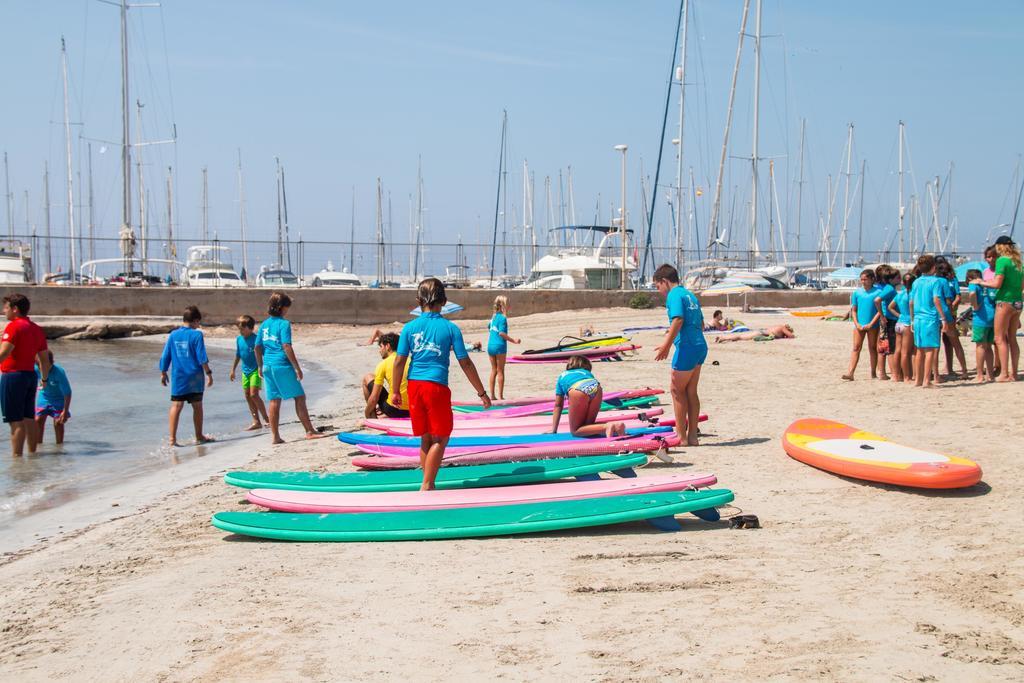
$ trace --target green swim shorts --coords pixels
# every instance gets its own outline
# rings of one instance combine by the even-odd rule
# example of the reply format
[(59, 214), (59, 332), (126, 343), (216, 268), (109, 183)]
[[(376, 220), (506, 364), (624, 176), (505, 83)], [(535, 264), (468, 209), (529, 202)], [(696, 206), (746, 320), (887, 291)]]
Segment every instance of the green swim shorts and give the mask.
[(989, 344), (994, 343), (994, 327), (988, 327), (972, 326), (972, 341), (976, 343), (987, 343)]
[(243, 389), (247, 389), (254, 388), (259, 389), (262, 385), (258, 371), (256, 369), (250, 373), (243, 373), (242, 385)]

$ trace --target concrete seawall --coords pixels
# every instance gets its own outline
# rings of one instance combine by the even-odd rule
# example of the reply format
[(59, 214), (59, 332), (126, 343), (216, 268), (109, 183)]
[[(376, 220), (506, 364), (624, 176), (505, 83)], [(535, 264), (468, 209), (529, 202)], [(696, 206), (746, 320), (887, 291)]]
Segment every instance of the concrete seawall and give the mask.
[[(198, 305), (207, 324), (227, 324), (246, 313), (262, 319), (271, 289), (214, 289), (28, 286), (20, 288), (3, 288), (4, 295), (18, 290), (30, 298), (32, 315), (61, 316), (115, 316), (178, 317), (187, 305)], [(379, 324), (408, 319), (408, 312), (415, 307), (415, 291), (410, 289), (348, 289), (304, 288), (287, 291), (295, 303), (289, 317), (297, 323)], [(626, 307), (637, 292), (590, 290), (499, 290), (464, 289), (447, 292), (451, 300), (466, 308), (453, 319), (484, 319), (491, 315), (494, 297), (499, 294), (507, 295), (517, 315), (592, 308)], [(829, 306), (835, 310), (849, 305), (849, 293), (791, 290), (758, 292), (742, 295), (700, 296), (702, 305), (708, 307), (748, 305), (752, 307), (796, 308)], [(663, 306), (663, 299), (655, 292), (647, 292), (654, 306)]]

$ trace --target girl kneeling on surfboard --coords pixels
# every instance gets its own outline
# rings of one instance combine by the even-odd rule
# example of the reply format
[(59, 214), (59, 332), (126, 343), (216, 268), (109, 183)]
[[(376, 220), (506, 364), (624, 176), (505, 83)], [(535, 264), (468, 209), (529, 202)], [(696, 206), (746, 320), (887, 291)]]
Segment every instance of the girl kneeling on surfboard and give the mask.
[[(432, 490), (453, 426), (453, 414), (448, 383), (450, 355), (453, 351), (461, 368), (481, 399), (485, 409), (490, 408), (491, 402), (482, 384), (474, 364), (468, 355), (461, 331), (455, 324), (443, 318), (440, 311), (447, 302), (444, 284), (436, 278), (428, 278), (419, 283), (417, 300), (423, 314), (404, 326), (400, 334), (393, 371), (395, 377), (407, 376), (410, 416), (414, 435), (421, 437), (420, 462), (425, 474), (420, 490)], [(395, 404), (402, 403), (401, 383), (396, 383), (398, 389), (392, 389)], [(411, 364), (407, 375), (405, 371), (407, 360)]]
[(596, 420), (602, 404), (603, 390), (600, 383), (591, 372), (592, 365), (589, 359), (583, 356), (574, 356), (569, 359), (565, 371), (560, 374), (556, 383), (551, 433), (557, 433), (565, 401), (569, 403), (568, 414), (570, 429), (573, 436), (583, 437), (604, 435), (608, 437), (625, 435), (625, 425), (621, 422), (614, 422), (606, 424), (597, 424)]

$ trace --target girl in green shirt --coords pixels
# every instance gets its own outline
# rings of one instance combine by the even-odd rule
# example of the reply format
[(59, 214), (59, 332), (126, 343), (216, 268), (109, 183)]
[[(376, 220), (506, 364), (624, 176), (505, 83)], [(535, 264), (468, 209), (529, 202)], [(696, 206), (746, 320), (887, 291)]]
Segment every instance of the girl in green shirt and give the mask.
[(1004, 382), (1015, 381), (1019, 366), (1019, 346), (1015, 336), (1020, 326), (1022, 304), (1022, 288), (1024, 281), (1021, 253), (1010, 237), (1003, 235), (996, 240), (995, 248), (998, 255), (995, 265), (995, 276), (990, 280), (977, 279), (972, 281), (985, 287), (997, 290), (995, 296), (994, 337), (999, 366), (1002, 371), (996, 381)]

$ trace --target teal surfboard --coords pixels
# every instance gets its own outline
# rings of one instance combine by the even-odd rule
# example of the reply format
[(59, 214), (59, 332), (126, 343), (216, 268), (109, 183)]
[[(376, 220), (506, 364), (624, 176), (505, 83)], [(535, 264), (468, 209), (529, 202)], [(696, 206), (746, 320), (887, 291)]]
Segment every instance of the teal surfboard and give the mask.
[[(454, 436), (449, 439), (448, 446), (454, 447), (465, 446), (486, 446), (493, 445), (502, 446), (512, 444), (532, 444), (575, 441), (586, 442), (586, 438), (577, 437), (568, 432), (562, 432), (555, 434), (548, 433), (505, 435)], [(354, 445), (396, 446), (403, 447), (418, 447), (421, 442), (420, 437), (383, 435), (377, 432), (362, 431), (364, 432), (342, 432), (336, 437), (343, 443)], [(621, 438), (663, 434), (672, 432), (674, 428), (667, 426), (626, 428), (626, 436)]]
[[(633, 476), (631, 468), (645, 463), (648, 457), (643, 454), (628, 454), (550, 459), (531, 462), (490, 464), (440, 468), (435, 485), (440, 489), (475, 488), (537, 483), (573, 477), (595, 479), (600, 472), (614, 472), (623, 476)], [(293, 472), (256, 472), (240, 471), (228, 472), (224, 478), (226, 484), (249, 489), (259, 488), (268, 489), (328, 492), (381, 492), (418, 490), (422, 481), (422, 469), (337, 473)]]
[(212, 523), (216, 528), (232, 533), (278, 540), (351, 542), (447, 539), (508, 535), (569, 529), (643, 520), (648, 520), (659, 529), (679, 529), (675, 515), (691, 512), (703, 518), (718, 519), (715, 507), (727, 504), (734, 499), (733, 493), (725, 488), (697, 491), (689, 491), (486, 507), (415, 511), (345, 514), (303, 514), (260, 512), (220, 512), (213, 516)]

